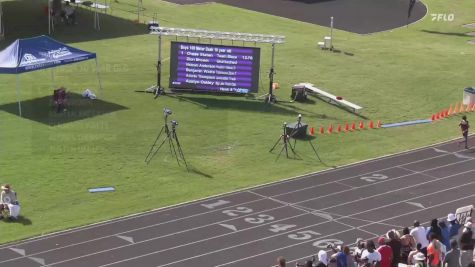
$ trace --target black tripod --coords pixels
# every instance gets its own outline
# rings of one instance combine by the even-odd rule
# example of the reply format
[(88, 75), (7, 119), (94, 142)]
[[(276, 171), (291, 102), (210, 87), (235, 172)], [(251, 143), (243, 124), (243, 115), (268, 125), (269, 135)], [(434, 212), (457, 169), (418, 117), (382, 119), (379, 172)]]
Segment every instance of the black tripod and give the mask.
[(156, 67), (157, 69), (157, 84), (155, 88), (154, 95), (155, 95), (154, 97), (155, 99), (159, 97), (157, 96), (164, 95), (165, 95), (165, 91), (163, 87), (161, 85), (161, 61), (160, 59), (157, 63)]
[[(295, 150), (296, 146), (297, 138), (294, 136), (297, 132), (297, 128), (298, 130), (301, 126), (302, 128), (302, 116), (303, 115), (299, 114), (297, 123), (293, 129), (289, 137), (294, 139), (294, 143), (293, 147)], [(319, 160), (321, 162), (322, 162), (321, 158), (320, 158), (316, 148), (315, 147), (311, 140), (312, 139), (308, 139), (308, 143), (309, 143), (312, 149)]]
[[(171, 131), (169, 128), (167, 121), (168, 115), (172, 114), (170, 109), (164, 109), (165, 117), (165, 123), (162, 127), (154, 142), (150, 148), (149, 152), (146, 157), (145, 161), (148, 165), (150, 162), (158, 152), (163, 145), (168, 141), (170, 152), (176, 159), (179, 166), (181, 166), (180, 160), (181, 162), (182, 160), (187, 170), (189, 170), (186, 160), (179, 141), (176, 131), (176, 127), (178, 126), (178, 122), (174, 120), (171, 123)], [(165, 135), (159, 145), (158, 143), (162, 136), (163, 133)]]
[(288, 152), (290, 147), (290, 149), (293, 154), (295, 159), (296, 153), (290, 142), (290, 135), (287, 134), (287, 123), (284, 122), (283, 125), (283, 134), (279, 136), (278, 140), (276, 142), (269, 152), (271, 152), (276, 148), (278, 144), (282, 141), (282, 148), (277, 157), (276, 160), (278, 159), (285, 149), (286, 157), (289, 158), (289, 154)]

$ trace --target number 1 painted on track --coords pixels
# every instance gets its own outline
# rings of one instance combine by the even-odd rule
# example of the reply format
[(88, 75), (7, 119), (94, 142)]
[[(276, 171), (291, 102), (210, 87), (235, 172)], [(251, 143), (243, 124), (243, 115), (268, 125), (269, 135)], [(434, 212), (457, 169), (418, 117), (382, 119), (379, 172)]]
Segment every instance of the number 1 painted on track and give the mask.
[(230, 201), (222, 200), (218, 200), (217, 202), (206, 204), (201, 204), (202, 206), (207, 208), (209, 209), (213, 209), (217, 207), (225, 205), (230, 203)]

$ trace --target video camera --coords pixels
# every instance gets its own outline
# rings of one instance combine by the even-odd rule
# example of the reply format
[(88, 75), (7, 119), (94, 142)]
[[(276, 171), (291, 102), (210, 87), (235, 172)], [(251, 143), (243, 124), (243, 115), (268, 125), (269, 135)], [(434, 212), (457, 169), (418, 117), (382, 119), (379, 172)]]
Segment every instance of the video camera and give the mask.
[(163, 111), (164, 112), (164, 116), (167, 116), (172, 114), (172, 110), (168, 108), (164, 108)]

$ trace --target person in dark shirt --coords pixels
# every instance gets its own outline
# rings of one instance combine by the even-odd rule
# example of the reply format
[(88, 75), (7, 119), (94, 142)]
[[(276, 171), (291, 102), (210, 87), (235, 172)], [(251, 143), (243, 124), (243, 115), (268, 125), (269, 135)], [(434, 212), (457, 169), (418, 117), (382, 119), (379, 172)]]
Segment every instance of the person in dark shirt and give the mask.
[(459, 126), (461, 130), (463, 138), (463, 141), (460, 142), (459, 141), (459, 145), (463, 142), (465, 143), (465, 149), (468, 149), (468, 139), (469, 123), (466, 116), (465, 115), (462, 117), (462, 121), (459, 124)]
[(461, 267), (460, 262), (460, 250), (458, 247), (458, 243), (456, 239), (452, 239), (450, 242), (451, 248), (447, 253), (445, 257), (444, 258), (442, 267)]
[(471, 222), (466, 222), (464, 226), (465, 226), (465, 228), (460, 238), (460, 247), (461, 251), (460, 260), (462, 267), (467, 266), (473, 259), (473, 254), (474, 246), (472, 241), (472, 237)]
[(394, 231), (391, 231), (387, 234), (390, 240), (387, 243), (387, 245), (391, 247), (393, 255), (392, 260), (391, 266), (396, 267), (397, 267), (400, 261), (400, 259), (401, 249), (402, 245), (400, 240), (396, 238)]
[(433, 233), (435, 234), (435, 238), (440, 241), (441, 239), (442, 241), (442, 231), (438, 224), (438, 219), (432, 219), (431, 224), (431, 225), (428, 230), (426, 234), (427, 239), (429, 240), (429, 236)]
[(448, 229), (449, 227), (449, 238), (453, 238), (458, 236), (458, 233), (461, 226), (453, 213), (449, 213), (447, 217), (447, 221), (449, 222)]

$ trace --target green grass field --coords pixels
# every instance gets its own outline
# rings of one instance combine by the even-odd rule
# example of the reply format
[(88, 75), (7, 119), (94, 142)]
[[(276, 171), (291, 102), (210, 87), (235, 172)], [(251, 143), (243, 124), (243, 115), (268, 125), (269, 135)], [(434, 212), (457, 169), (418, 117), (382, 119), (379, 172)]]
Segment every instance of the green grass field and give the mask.
[[(54, 37), (82, 49), (96, 52), (100, 61), (104, 91), (100, 101), (81, 112), (73, 111), (59, 116), (49, 109), (48, 103), (52, 90), (51, 71), (47, 70), (19, 75), (24, 118), (17, 116), (15, 75), (0, 75), (0, 183), (10, 183), (19, 194), (24, 219), (17, 223), (0, 222), (0, 244), (16, 240), (231, 191), (418, 147), (458, 137), (458, 115), (437, 123), (390, 129), (366, 130), (355, 133), (317, 136), (316, 142), (323, 164), (316, 160), (309, 146), (303, 143), (297, 145), (303, 160), (279, 158), (268, 152), (281, 133), (281, 123), (294, 121), (300, 112), (305, 121), (315, 128), (362, 120), (361, 118), (317, 99), (312, 103), (281, 103), (271, 106), (243, 97), (187, 94), (161, 97), (156, 100), (149, 94), (133, 92), (154, 85), (157, 53), (157, 38), (146, 33), (144, 25), (131, 22), (136, 18), (134, 1), (121, 0), (113, 3), (113, 16), (103, 16), (101, 32), (92, 30), (92, 17), (88, 10), (80, 10), (78, 26), (58, 28)], [(327, 28), (218, 4), (181, 6), (161, 1), (144, 0), (145, 14), (150, 17), (156, 11), (162, 26), (286, 35), (286, 44), (276, 46), (276, 79), (281, 85), (277, 95), (280, 100), (289, 100), (291, 84), (307, 81), (364, 107), (362, 116), (385, 123), (427, 118), (433, 113), (461, 100), (463, 87), (475, 85), (475, 46), (466, 43), (471, 38), (463, 34), (470, 31), (460, 26), (474, 21), (475, 1), (426, 0), (430, 13), (455, 13), (455, 20), (451, 22), (433, 22), (430, 15), (410, 27), (366, 36), (336, 30), (334, 45), (340, 50), (354, 55), (325, 52), (316, 48), (316, 42), (329, 33)], [(172, 118), (179, 121), (178, 132), (187, 161), (192, 165), (192, 173), (179, 167), (165, 147), (147, 167), (144, 159), (162, 124), (164, 106), (174, 111)], [(55, 86), (63, 85), (78, 94), (87, 88), (98, 90), (93, 61), (55, 69)], [(13, 12), (6, 15), (8, 40), (0, 41), (2, 49), (15, 38), (37, 35), (46, 32), (46, 19), (40, 14), (21, 19)], [(270, 46), (263, 45), (261, 59), (261, 86), (259, 94), (266, 94), (268, 70), (270, 63)], [(42, 5), (30, 0), (3, 3), (10, 10), (28, 10), (37, 14)], [(86, 189), (101, 186), (116, 186), (115, 193), (91, 194)], [(170, 39), (166, 38), (163, 48), (164, 58), (168, 58)], [(168, 80), (169, 64), (164, 61), (164, 80)]]

